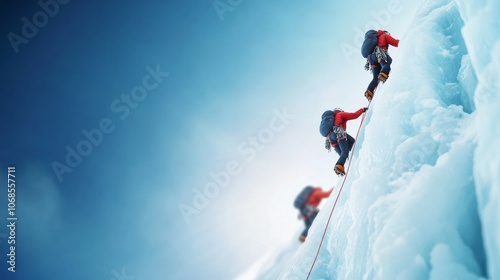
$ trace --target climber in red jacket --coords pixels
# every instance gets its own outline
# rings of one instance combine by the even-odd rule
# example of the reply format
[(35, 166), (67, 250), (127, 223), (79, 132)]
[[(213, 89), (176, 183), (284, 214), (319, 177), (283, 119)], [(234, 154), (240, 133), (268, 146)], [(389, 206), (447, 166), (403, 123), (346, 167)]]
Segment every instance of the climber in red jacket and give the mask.
[(342, 176), (346, 174), (345, 173), (344, 165), (355, 142), (354, 138), (346, 132), (346, 127), (347, 121), (351, 120), (356, 119), (362, 114), (368, 110), (368, 107), (358, 109), (356, 112), (345, 112), (339, 108), (335, 109), (333, 128), (331, 132), (328, 137), (330, 141), (331, 145), (339, 155), (339, 158), (336, 163), (334, 167), (334, 172), (338, 175)]
[[(323, 198), (328, 198), (333, 190), (333, 188), (328, 191), (324, 191), (319, 187), (314, 187), (309, 191), (310, 195), (302, 209), (299, 218), (303, 219), (306, 227), (302, 233), (299, 239), (302, 242), (304, 242), (308, 234), (308, 231), (317, 215), (319, 211), (318, 207)], [(302, 195), (307, 192), (306, 188), (312, 188), (308, 185), (303, 191)]]
[[(368, 56), (368, 61), (371, 67), (373, 78), (365, 92), (365, 96), (370, 102), (373, 98), (375, 89), (380, 81), (384, 83), (388, 79), (391, 68), (392, 59), (388, 53), (389, 44), (397, 48), (399, 44), (399, 40), (392, 37), (388, 31), (378, 30), (377, 34), (378, 36), (378, 42), (377, 46), (372, 54)], [(365, 66), (366, 71), (370, 69)]]

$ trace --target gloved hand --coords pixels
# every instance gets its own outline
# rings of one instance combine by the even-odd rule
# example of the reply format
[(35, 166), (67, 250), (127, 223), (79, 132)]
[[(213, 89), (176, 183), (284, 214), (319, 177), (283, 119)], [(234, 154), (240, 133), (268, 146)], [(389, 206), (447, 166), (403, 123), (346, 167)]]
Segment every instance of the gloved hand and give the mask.
[(329, 150), (327, 151), (330, 152), (331, 150), (331, 143), (328, 137), (325, 139), (325, 149)]
[(369, 108), (368, 107), (364, 107), (363, 110), (363, 112), (366, 112)]
[(367, 61), (364, 66), (364, 69), (367, 71), (369, 71), (369, 65), (370, 67), (368, 60)]

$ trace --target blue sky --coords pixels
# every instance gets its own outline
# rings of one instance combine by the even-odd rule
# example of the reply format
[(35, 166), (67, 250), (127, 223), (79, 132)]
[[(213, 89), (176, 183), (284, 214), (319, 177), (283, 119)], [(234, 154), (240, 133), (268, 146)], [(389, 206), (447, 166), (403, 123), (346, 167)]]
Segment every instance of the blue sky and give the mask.
[[(370, 3), (364, 5), (323, 1), (313, 4), (301, 1), (243, 1), (221, 20), (211, 2), (115, 1), (104, 3), (71, 1), (63, 5), (27, 43), (19, 45), (17, 54), (6, 36), (11, 32), (22, 35), (23, 17), (30, 19), (42, 8), (34, 1), (24, 4), (2, 2), (2, 72), (3, 84), (1, 106), (3, 136), (1, 140), (2, 168), (15, 163), (19, 176), (18, 211), (21, 225), (18, 230), (19, 247), (19, 276), (45, 275), (46, 279), (109, 279), (122, 268), (139, 279), (195, 279), (229, 279), (234, 277), (283, 239), (290, 240), (301, 227), (291, 207), (291, 199), (305, 183), (331, 187), (336, 179), (329, 173), (333, 158), (324, 152), (317, 128), (319, 116), (326, 109), (339, 106), (352, 111), (366, 104), (362, 94), (370, 78), (362, 69), (364, 62), (360, 56), (345, 57), (340, 48), (342, 43), (353, 44), (356, 29), (376, 18), (370, 13), (389, 9)], [(201, 189), (212, 180), (209, 173), (222, 171), (231, 160), (239, 163), (242, 171), (187, 225), (177, 206), (191, 203), (195, 188)], [(65, 173), (60, 183), (51, 166), (54, 161), (64, 164), (68, 145), (74, 149), (85, 137), (81, 130), (95, 130), (103, 119), (109, 119), (113, 127), (71, 173)], [(112, 103), (142, 84), (148, 67), (170, 73), (123, 119), (111, 107)], [(294, 115), (283, 131), (276, 132), (251, 161), (237, 149), (267, 128), (277, 111)], [(401, 12), (390, 14), (389, 29), (401, 38), (418, 4), (402, 4)], [(47, 251), (53, 252), (58, 264), (47, 258)], [(0, 250), (7, 250), (2, 241)]]

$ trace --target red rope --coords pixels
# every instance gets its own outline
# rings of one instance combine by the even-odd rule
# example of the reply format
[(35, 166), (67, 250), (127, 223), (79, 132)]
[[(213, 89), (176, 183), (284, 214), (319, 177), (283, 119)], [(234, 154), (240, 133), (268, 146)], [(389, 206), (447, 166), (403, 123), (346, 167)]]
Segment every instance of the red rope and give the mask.
[[(338, 193), (331, 211), (324, 231), (317, 251), (315, 257), (308, 274), (306, 280), (308, 280), (311, 274), (318, 257), (324, 239), (331, 219), (334, 210), (339, 198), (344, 186), (344, 184), (346, 180), (349, 173), (350, 165), (354, 158), (354, 153), (357, 142), (357, 139), (363, 123), (366, 115), (366, 111), (363, 115), (362, 119), (358, 128), (355, 139), (356, 140), (352, 148), (352, 156), (350, 161), (349, 161), (347, 169), (345, 175)], [(370, 107), (371, 101), (370, 101), (368, 105), (368, 109)]]

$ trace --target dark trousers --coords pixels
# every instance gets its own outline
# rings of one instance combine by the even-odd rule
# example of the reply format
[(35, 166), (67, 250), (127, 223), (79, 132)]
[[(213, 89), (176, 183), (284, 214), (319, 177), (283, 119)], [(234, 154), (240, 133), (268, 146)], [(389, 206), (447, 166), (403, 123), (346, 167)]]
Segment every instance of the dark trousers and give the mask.
[(392, 58), (387, 54), (387, 61), (382, 60), (380, 63), (381, 67), (381, 72), (386, 73), (388, 76), (391, 70), (391, 66), (390, 68), (392, 62)]
[(319, 210), (316, 210), (309, 215), (309, 216), (304, 219), (304, 222), (306, 227), (303, 231), (301, 235), (302, 236), (307, 237), (308, 233), (308, 231), (313, 223), (314, 220), (319, 212)]
[(348, 134), (347, 133), (347, 138), (348, 139), (344, 138), (339, 141), (337, 146), (335, 146), (335, 151), (339, 154), (339, 158), (336, 164), (344, 165), (353, 146), (355, 142), (354, 138)]
[(375, 53), (374, 53), (370, 55), (369, 63), (370, 62), (372, 74), (372, 80), (369, 84), (367, 90), (369, 90), (373, 93), (378, 85), (379, 81), (378, 77), (380, 72), (382, 72), (388, 75), (390, 74), (391, 68), (390, 66), (392, 62), (392, 58), (388, 55), (387, 56), (387, 62), (383, 60), (382, 60), (379, 64), (377, 59)]

